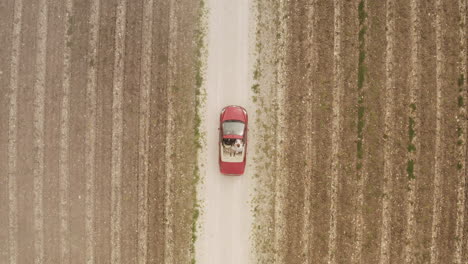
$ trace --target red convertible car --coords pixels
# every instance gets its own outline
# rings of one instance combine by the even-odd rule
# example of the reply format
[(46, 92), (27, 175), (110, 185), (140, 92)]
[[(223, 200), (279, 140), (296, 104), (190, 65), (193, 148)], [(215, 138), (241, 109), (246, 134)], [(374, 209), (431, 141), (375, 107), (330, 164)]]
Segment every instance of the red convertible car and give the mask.
[(227, 175), (242, 175), (245, 169), (246, 163), (248, 120), (248, 116), (246, 110), (240, 106), (228, 106), (223, 108), (220, 115), (219, 140), (219, 164), (221, 173)]

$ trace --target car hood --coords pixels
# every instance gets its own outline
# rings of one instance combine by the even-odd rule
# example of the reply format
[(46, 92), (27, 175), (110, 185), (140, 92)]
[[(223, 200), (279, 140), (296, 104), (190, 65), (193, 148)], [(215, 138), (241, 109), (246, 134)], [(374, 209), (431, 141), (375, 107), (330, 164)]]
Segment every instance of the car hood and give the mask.
[(237, 120), (245, 122), (245, 114), (242, 109), (241, 107), (233, 107), (226, 109), (226, 110), (223, 114), (223, 120), (221, 121), (230, 120)]

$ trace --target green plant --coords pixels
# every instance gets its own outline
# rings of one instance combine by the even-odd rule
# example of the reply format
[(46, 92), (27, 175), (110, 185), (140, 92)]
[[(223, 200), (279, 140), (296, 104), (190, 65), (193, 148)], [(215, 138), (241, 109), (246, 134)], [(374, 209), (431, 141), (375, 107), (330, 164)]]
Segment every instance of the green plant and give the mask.
[(254, 94), (259, 94), (259, 84), (257, 83), (253, 85), (252, 86), (251, 88)]
[(411, 159), (410, 159), (407, 164), (407, 170), (408, 178), (411, 179), (415, 179), (414, 170), (414, 161)]
[[(202, 86), (204, 81), (203, 72), (205, 44), (206, 26), (205, 22), (206, 16), (206, 9), (204, 0), (201, 0), (200, 3), (198, 17), (198, 27), (195, 33), (195, 50), (196, 48), (195, 57), (195, 105), (194, 128), (194, 144), (196, 151), (195, 160), (198, 161), (198, 151), (202, 146), (201, 142), (203, 139), (203, 135), (200, 131), (201, 121), (202, 123), (201, 114), (201, 107), (204, 102), (204, 94), (202, 94)], [(192, 254), (191, 264), (196, 264), (195, 255), (195, 245), (197, 238), (197, 225), (200, 213), (200, 206), (198, 201), (197, 186), (200, 180), (200, 173), (198, 164), (195, 164), (193, 174), (192, 189), (194, 205), (193, 206), (192, 223), (191, 230), (192, 234), (190, 250)]]

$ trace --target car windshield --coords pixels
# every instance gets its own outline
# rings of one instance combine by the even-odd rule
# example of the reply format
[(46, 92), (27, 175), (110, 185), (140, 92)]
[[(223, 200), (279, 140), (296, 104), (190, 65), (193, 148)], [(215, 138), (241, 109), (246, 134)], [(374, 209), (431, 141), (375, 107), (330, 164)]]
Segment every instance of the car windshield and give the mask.
[(223, 135), (236, 135), (243, 136), (245, 124), (242, 122), (240, 121), (228, 120), (223, 123)]

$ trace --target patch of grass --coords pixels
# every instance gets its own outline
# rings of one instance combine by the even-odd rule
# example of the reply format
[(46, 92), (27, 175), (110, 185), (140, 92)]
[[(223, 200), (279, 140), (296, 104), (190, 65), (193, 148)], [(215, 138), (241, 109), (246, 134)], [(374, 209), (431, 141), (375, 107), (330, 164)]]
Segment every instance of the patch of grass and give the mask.
[(457, 170), (459, 170), (463, 169), (463, 166), (461, 162), (459, 160), (457, 163)]
[(361, 170), (362, 169), (362, 165), (363, 166), (361, 161), (358, 161), (356, 167), (357, 170)]
[(256, 48), (258, 50), (256, 51), (260, 53), (262, 49), (262, 44), (258, 42), (257, 44), (256, 42)]
[(411, 117), (409, 117), (409, 126), (408, 131), (409, 137), (409, 141), (412, 142), (415, 136), (415, 129), (414, 131), (415, 122), (413, 118)]
[(198, 204), (197, 204), (193, 212), (193, 214), (192, 219), (193, 217), (192, 226), (192, 246), (194, 245), (197, 239), (197, 224), (196, 226), (200, 213), (199, 208)]
[(363, 157), (363, 145), (362, 147), (363, 143), (362, 140), (358, 140), (357, 145), (357, 153), (358, 159), (362, 159)]
[(281, 37), (281, 33), (278, 32), (276, 35), (276, 39), (279, 40)]
[(257, 67), (255, 68), (253, 78), (254, 76), (254, 80), (259, 80), (260, 76), (261, 78), (261, 74), (258, 64), (259, 63), (257, 60)]
[[(364, 106), (360, 105), (362, 106), (359, 106), (358, 111), (358, 118), (361, 119), (364, 117), (364, 113), (365, 109)], [(364, 127), (359, 127), (358, 125), (358, 131), (359, 129), (362, 133), (362, 128)], [(364, 102), (359, 102), (359, 104), (361, 104)]]
[(197, 114), (195, 116), (195, 121), (194, 119), (195, 127), (195, 133), (194, 143), (197, 149), (201, 148), (202, 132), (201, 134), (200, 129), (201, 119), (200, 114), (198, 111)]
[(69, 22), (70, 23), (67, 31), (67, 35), (70, 36), (73, 34), (73, 21), (72, 17), (70, 17)]
[(206, 14), (207, 12), (204, 0), (201, 0), (198, 13), (198, 27), (195, 33), (195, 88), (195, 106), (194, 129), (194, 134), (195, 158), (197, 162), (194, 167), (192, 189), (194, 205), (193, 203), (192, 223), (191, 230), (192, 234), (190, 250), (192, 256), (191, 261), (192, 264), (196, 264), (195, 253), (195, 245), (197, 238), (197, 225), (200, 214), (200, 206), (198, 201), (197, 186), (200, 180), (200, 173), (198, 165), (198, 151), (202, 145), (203, 135), (200, 129), (202, 120), (201, 117), (201, 107), (204, 100), (201, 89), (204, 82), (203, 74), (206, 28)]
[(411, 103), (410, 105), (410, 109), (414, 112), (416, 109), (416, 104), (415, 103)]
[(409, 179), (415, 179), (414, 170), (414, 161), (411, 159), (410, 159), (407, 164), (407, 174)]
[(459, 87), (463, 86), (465, 78), (464, 80), (464, 74), (460, 74), (460, 77), (458, 79), (458, 85)]
[(464, 107), (464, 103), (463, 98), (460, 94), (458, 97), (458, 106), (460, 107)]
[[(202, 72), (197, 71), (195, 79), (196, 85), (198, 87), (200, 87), (202, 85), (203, 81), (203, 77), (201, 73)], [(199, 92), (197, 89), (196, 93), (199, 94)]]
[(365, 10), (364, 2), (365, 1), (361, 0), (359, 4), (358, 9), (359, 19), (360, 25), (362, 25), (367, 17), (367, 14)]
[(252, 86), (251, 88), (254, 94), (259, 94), (259, 84), (257, 83), (253, 85)]

